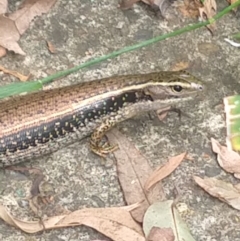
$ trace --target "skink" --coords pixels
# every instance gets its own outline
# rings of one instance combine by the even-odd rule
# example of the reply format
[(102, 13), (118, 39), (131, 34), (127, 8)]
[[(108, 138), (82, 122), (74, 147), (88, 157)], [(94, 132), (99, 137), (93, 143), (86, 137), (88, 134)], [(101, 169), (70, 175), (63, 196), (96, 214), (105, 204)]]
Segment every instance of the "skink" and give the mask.
[(12, 165), (44, 155), (48, 154), (87, 136), (91, 135), (90, 144), (91, 150), (102, 156), (116, 149), (107, 143), (102, 144), (101, 139), (107, 131), (116, 124), (143, 112), (162, 109), (183, 100), (188, 100), (196, 93), (204, 89), (203, 83), (195, 77), (184, 71), (173, 72), (167, 71), (145, 74), (129, 75), (112, 77), (55, 89), (47, 90), (7, 99), (0, 102), (0, 167)]

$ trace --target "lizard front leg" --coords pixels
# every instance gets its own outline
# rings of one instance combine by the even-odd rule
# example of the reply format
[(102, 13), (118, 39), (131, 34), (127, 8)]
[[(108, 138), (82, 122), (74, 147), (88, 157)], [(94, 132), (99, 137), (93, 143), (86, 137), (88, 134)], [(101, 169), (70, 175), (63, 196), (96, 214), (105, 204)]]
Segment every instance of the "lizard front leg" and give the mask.
[(124, 106), (124, 107), (120, 109), (116, 112), (111, 113), (102, 123), (100, 126), (95, 129), (91, 136), (90, 143), (90, 149), (96, 154), (100, 156), (105, 157), (105, 155), (114, 151), (119, 147), (117, 145), (113, 146), (112, 146), (107, 142), (101, 144), (102, 139), (107, 131), (109, 130), (118, 123), (131, 118), (137, 115), (145, 112), (157, 110), (161, 110), (165, 108), (170, 105), (163, 104), (162, 101), (143, 101), (145, 102), (140, 102)]

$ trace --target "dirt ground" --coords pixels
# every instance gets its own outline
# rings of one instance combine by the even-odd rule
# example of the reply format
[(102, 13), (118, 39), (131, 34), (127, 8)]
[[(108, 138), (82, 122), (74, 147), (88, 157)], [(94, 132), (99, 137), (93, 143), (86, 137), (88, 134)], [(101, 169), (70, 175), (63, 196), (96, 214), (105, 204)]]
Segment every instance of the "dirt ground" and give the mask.
[[(194, 161), (185, 161), (168, 177), (162, 182), (168, 199), (174, 198), (175, 188), (179, 191), (179, 202), (186, 204), (189, 211), (182, 216), (187, 223), (193, 236), (198, 241), (217, 241), (240, 240), (240, 213), (216, 199), (211, 197), (193, 182), (192, 175), (215, 177), (227, 181), (238, 183), (230, 174), (226, 173), (218, 166), (216, 156), (211, 152), (210, 138), (213, 137), (225, 144), (225, 127), (222, 97), (240, 92), (240, 51), (224, 41), (225, 37), (240, 31), (239, 19), (233, 14), (229, 14), (220, 20), (217, 25), (214, 37), (204, 28), (131, 52), (81, 71), (51, 84), (53, 87), (115, 75), (137, 73), (145, 73), (162, 70), (168, 70), (180, 62), (189, 62), (189, 71), (206, 82), (209, 87), (200, 102), (195, 100), (181, 105), (182, 111), (187, 113), (192, 117), (183, 117), (180, 122), (172, 112), (163, 123), (149, 119), (147, 115), (140, 116), (120, 124), (116, 127), (129, 138), (151, 163), (155, 167), (166, 162), (167, 158), (187, 151), (192, 157)], [(41, 78), (56, 72), (84, 62), (94, 57), (101, 56), (121, 48), (179, 28), (197, 20), (184, 19), (180, 14), (175, 12), (174, 16), (167, 21), (160, 18), (144, 4), (135, 5), (133, 9), (124, 11), (117, 8), (118, 1), (96, 0), (69, 1), (59, 0), (49, 13), (35, 19), (28, 30), (20, 40), (20, 44), (26, 53), (24, 57), (10, 53), (0, 60), (0, 65), (28, 74), (29, 72), (36, 78)], [(124, 205), (124, 198), (118, 180), (114, 158), (107, 161), (106, 165), (102, 165), (100, 159), (88, 150), (88, 139), (84, 139), (47, 157), (32, 161), (31, 165), (42, 169), (50, 182), (55, 187), (57, 194), (57, 205), (51, 209), (53, 214), (61, 213), (65, 209), (72, 211), (84, 207), (107, 207)], [(21, 174), (0, 170), (0, 199), (3, 204), (7, 205), (14, 215), (26, 219), (31, 219), (28, 203), (24, 198), (29, 195), (30, 180)], [(85, 241), (97, 239), (108, 239), (90, 228), (84, 227), (78, 227), (54, 230), (32, 235), (26, 234), (15, 229), (0, 221), (0, 240), (12, 241), (29, 240), (66, 240), (71, 241), (78, 240)], [(56, 48), (58, 52), (54, 55), (49, 53), (45, 40), (50, 41)], [(1, 74), (1, 84), (12, 82), (15, 78)], [(217, 5), (220, 10), (228, 4), (221, 0)], [(11, 1), (13, 10), (17, 1)], [(209, 154), (209, 158), (204, 157)]]

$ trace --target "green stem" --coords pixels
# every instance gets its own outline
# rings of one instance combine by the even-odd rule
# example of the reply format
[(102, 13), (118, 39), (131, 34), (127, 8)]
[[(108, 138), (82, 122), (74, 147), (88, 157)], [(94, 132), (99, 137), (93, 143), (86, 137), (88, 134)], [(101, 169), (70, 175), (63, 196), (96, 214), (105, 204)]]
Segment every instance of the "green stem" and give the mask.
[(126, 47), (108, 54), (101, 57), (96, 58), (87, 62), (67, 70), (61, 71), (55, 74), (49, 76), (40, 80), (39, 81), (44, 84), (57, 78), (66, 76), (79, 70), (109, 59), (113, 58), (124, 53), (132, 51), (155, 43), (166, 39), (172, 37), (188, 32), (207, 25), (211, 22), (215, 21), (219, 19), (234, 8), (240, 5), (240, 0), (238, 0), (238, 1), (229, 6), (222, 11), (215, 15), (213, 18), (203, 22), (191, 25), (188, 26), (178, 30), (162, 35), (156, 37), (142, 42), (131, 46)]

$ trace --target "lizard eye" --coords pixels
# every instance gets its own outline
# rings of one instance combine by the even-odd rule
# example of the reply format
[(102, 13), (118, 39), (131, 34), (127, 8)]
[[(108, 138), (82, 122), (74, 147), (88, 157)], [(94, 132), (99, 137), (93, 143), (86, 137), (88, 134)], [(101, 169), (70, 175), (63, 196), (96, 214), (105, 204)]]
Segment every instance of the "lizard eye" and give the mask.
[(172, 89), (176, 92), (181, 92), (183, 88), (181, 87), (183, 86), (177, 85), (173, 86)]

